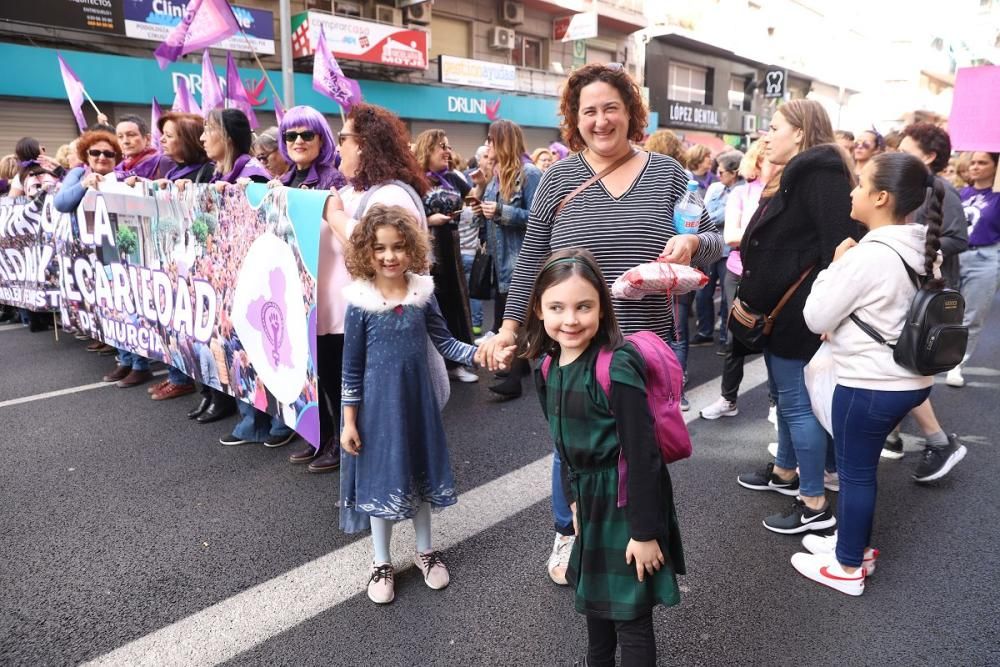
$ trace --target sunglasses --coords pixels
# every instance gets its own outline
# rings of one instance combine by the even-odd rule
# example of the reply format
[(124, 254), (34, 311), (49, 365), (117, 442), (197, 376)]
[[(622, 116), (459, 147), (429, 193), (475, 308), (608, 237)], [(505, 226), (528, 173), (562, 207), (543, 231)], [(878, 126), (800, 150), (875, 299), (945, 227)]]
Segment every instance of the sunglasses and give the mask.
[(337, 142), (338, 146), (342, 146), (348, 137), (356, 137), (361, 136), (354, 133), (350, 133), (338, 132), (337, 135)]
[(290, 130), (284, 133), (283, 137), (286, 143), (293, 143), (300, 138), (306, 143), (313, 141), (317, 136), (316, 132), (307, 130), (299, 132)]
[(870, 142), (864, 141), (855, 141), (854, 146), (858, 148), (871, 149), (874, 147)]
[(97, 158), (102, 156), (109, 159), (114, 159), (118, 155), (113, 151), (105, 150), (89, 149), (87, 154), (91, 157)]

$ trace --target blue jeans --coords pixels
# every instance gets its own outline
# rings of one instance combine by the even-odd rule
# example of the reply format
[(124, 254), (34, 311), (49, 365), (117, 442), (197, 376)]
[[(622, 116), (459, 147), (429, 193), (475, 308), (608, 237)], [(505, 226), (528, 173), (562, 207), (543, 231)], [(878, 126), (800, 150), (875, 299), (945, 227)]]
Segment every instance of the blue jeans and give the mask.
[(827, 460), (829, 437), (814, 415), (805, 384), (803, 371), (807, 361), (783, 358), (765, 350), (764, 354), (769, 378), (770, 391), (776, 402), (778, 426), (778, 451), (774, 462), (777, 466), (790, 470), (799, 467), (800, 485), (800, 495), (808, 497), (824, 496), (824, 470)]
[(1000, 244), (967, 250), (959, 255), (961, 280), (960, 291), (966, 303), (964, 318), (964, 324), (969, 327), (969, 336), (964, 362), (968, 360), (973, 354), (984, 323), (988, 316), (996, 294), (1000, 287)]
[(173, 366), (168, 366), (168, 380), (171, 384), (178, 385), (186, 385), (192, 383), (192, 379), (184, 373)]
[(119, 364), (124, 367), (129, 367), (133, 370), (138, 371), (145, 371), (149, 369), (149, 360), (142, 356), (119, 348), (118, 357)]
[(279, 418), (260, 411), (244, 401), (236, 401), (240, 418), (232, 433), (237, 438), (254, 442), (263, 442), (269, 437), (286, 437), (293, 431)]
[[(697, 336), (705, 338), (714, 338), (715, 320), (714, 298), (716, 287), (721, 285), (728, 271), (726, 267), (727, 258), (721, 258), (707, 268), (708, 284), (696, 292), (695, 303), (697, 326)], [(727, 331), (725, 323), (728, 312), (727, 301), (725, 289), (721, 289), (719, 315), (723, 325), (720, 328), (719, 339), (724, 345), (727, 338)]]
[[(472, 327), (481, 327), (483, 323), (483, 316), (482, 301), (477, 299), (469, 299), (471, 313)], [(462, 254), (462, 261), (467, 283), (471, 278), (471, 270), (475, 257), (474, 255)]]
[(877, 490), (877, 468), (885, 439), (908, 413), (927, 399), (931, 388), (906, 391), (882, 391), (845, 387), (838, 384), (833, 395), (832, 418), (840, 484), (838, 503), (838, 530), (836, 557), (840, 564), (851, 567), (858, 567), (862, 564), (864, 551), (871, 542), (871, 533)]
[(572, 516), (572, 512), (562, 486), (561, 460), (558, 450), (554, 449), (552, 472), (552, 490), (551, 501), (556, 533), (563, 535), (574, 535)]
[(689, 334), (688, 321), (694, 299), (694, 293), (688, 293), (674, 298), (674, 317), (675, 337), (669, 342), (682, 368), (686, 373), (689, 345)]

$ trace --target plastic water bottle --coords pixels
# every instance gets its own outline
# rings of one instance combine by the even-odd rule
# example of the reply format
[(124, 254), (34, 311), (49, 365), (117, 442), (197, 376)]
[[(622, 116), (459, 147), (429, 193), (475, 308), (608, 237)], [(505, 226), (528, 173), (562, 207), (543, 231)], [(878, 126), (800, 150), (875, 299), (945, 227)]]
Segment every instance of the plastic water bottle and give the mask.
[(678, 234), (691, 233), (696, 235), (699, 231), (701, 216), (704, 209), (704, 204), (697, 191), (699, 186), (695, 180), (689, 180), (687, 184), (687, 191), (677, 203), (674, 209), (674, 221), (675, 229)]

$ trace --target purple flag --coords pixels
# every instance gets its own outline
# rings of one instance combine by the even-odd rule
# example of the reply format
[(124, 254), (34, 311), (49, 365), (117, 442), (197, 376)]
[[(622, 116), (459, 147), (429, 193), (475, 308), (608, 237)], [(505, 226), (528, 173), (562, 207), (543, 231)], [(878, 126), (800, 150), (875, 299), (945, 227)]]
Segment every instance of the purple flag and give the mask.
[(225, 107), (225, 99), (218, 78), (211, 61), (209, 51), (206, 47), (203, 54), (202, 67), (202, 99), (201, 108), (203, 113), (207, 115), (208, 111)]
[(87, 123), (83, 114), (82, 109), (85, 100), (83, 92), (84, 88), (82, 83), (60, 54), (57, 54), (59, 64), (62, 78), (71, 107), (81, 133), (86, 131)]
[(230, 51), (227, 55), (226, 82), (226, 99), (230, 107), (241, 110), (248, 118), (251, 128), (254, 129), (260, 127), (253, 111), (252, 104), (241, 79), (231, 52)]
[(313, 79), (312, 87), (317, 92), (336, 102), (342, 108), (345, 113), (349, 113), (353, 106), (363, 100), (358, 82), (346, 77), (326, 44), (325, 32), (321, 31), (314, 54)]
[(162, 113), (160, 106), (154, 95), (152, 101), (151, 122), (151, 130), (153, 145), (158, 148), (159, 148), (161, 140), (161, 133), (158, 126), (158, 123)]
[(177, 82), (177, 93), (171, 110), (186, 113), (191, 113), (201, 115), (201, 111), (190, 92), (188, 88), (186, 78), (182, 77), (178, 77)]
[(165, 69), (168, 63), (174, 62), (181, 56), (213, 45), (239, 32), (240, 28), (233, 12), (226, 0), (190, 0), (186, 7), (181, 22), (170, 32), (165, 41), (153, 52), (161, 69)]
[(280, 101), (277, 97), (274, 97), (273, 101), (276, 118), (279, 127), (284, 117), (285, 110)]

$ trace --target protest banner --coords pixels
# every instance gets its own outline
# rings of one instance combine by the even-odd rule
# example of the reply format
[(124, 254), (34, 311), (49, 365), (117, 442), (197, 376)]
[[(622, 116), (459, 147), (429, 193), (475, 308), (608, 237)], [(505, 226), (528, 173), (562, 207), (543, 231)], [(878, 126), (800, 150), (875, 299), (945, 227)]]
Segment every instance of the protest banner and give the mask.
[(316, 284), (318, 229), (327, 193), (250, 185), (246, 190), (233, 186), (220, 193), (211, 185), (158, 191), (151, 183), (134, 190), (121, 185), (103, 191), (89, 190), (75, 213), (59, 213), (48, 201), (38, 206), (25, 201), (4, 200), (0, 206), (4, 258), (0, 275), (0, 295), (29, 295), (40, 303), (43, 285), (48, 303), (61, 301), (66, 323), (97, 340), (176, 367), (190, 377), (254, 405), (257, 409), (279, 417), (312, 444), (320, 445), (316, 367)]
[(54, 230), (51, 225), (51, 215), (43, 214), (43, 207), (51, 208), (51, 196), (44, 200), (21, 198), (0, 198), (0, 303), (38, 312), (46, 312), (59, 309), (58, 265)]

